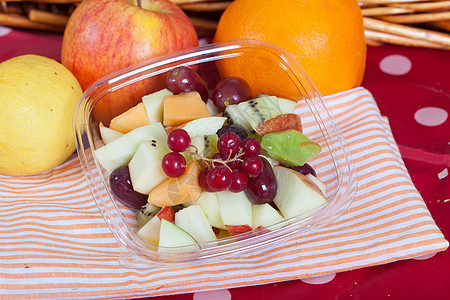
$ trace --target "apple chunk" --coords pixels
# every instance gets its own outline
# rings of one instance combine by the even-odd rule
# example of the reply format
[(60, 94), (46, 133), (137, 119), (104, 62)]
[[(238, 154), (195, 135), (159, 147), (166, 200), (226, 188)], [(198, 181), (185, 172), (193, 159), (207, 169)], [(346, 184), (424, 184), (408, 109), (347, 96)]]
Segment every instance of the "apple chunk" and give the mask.
[(284, 219), (277, 210), (273, 208), (270, 204), (267, 203), (263, 204), (253, 205), (252, 215), (253, 229), (269, 226), (275, 224), (284, 220)]
[(103, 123), (100, 123), (99, 125), (99, 129), (102, 140), (105, 143), (103, 144), (107, 144), (120, 137), (124, 135), (123, 133), (110, 128), (103, 125)]
[(278, 191), (276, 196), (273, 201), (286, 219), (300, 215), (307, 217), (318, 211), (322, 205), (323, 205), (327, 202), (326, 198), (317, 186), (306, 176), (291, 169), (280, 166), (274, 166), (273, 170), (278, 183)]
[(170, 222), (174, 222), (175, 218), (175, 212), (173, 208), (169, 206), (164, 207), (140, 229), (137, 231), (137, 235), (143, 239), (157, 246), (159, 242), (161, 222), (163, 219)]
[(215, 234), (213, 230), (204, 213), (199, 205), (192, 205), (178, 211), (175, 215), (175, 224), (187, 232), (199, 243), (207, 242), (217, 239)]
[(231, 235), (235, 235), (246, 232), (252, 230), (252, 202), (248, 198), (244, 192), (234, 193), (229, 191), (217, 192), (217, 194), (221, 216), (225, 227), (230, 233)]
[[(170, 222), (162, 218), (160, 228), (159, 239), (158, 252), (173, 253), (179, 252), (183, 250), (188, 251), (193, 251), (199, 249), (199, 247), (194, 238), (187, 232), (171, 222)], [(183, 249), (179, 249), (179, 247), (184, 247)]]
[(201, 207), (210, 224), (215, 227), (222, 229), (226, 229), (223, 223), (221, 215), (220, 208), (217, 196), (218, 194), (205, 191), (203, 191), (198, 199), (196, 203)]

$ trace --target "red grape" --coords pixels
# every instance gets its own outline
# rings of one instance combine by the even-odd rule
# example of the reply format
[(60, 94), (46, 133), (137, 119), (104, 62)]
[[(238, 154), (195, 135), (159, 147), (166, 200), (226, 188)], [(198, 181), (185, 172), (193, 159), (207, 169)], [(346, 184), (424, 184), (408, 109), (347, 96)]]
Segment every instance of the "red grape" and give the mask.
[(241, 146), (243, 150), (243, 153), (247, 156), (255, 155), (259, 155), (261, 151), (261, 146), (259, 142), (254, 138), (248, 138), (244, 140)]
[(169, 133), (167, 143), (169, 148), (173, 151), (177, 152), (181, 152), (187, 149), (190, 144), (191, 140), (189, 135), (184, 129), (178, 128), (173, 130)]
[(231, 177), (232, 173), (230, 169), (224, 165), (220, 165), (213, 168), (208, 172), (207, 177), (207, 181), (208, 185), (212, 190), (216, 192), (223, 191), (229, 188), (231, 184)]
[(212, 98), (213, 102), (220, 112), (225, 110), (226, 106), (239, 103), (251, 99), (252, 95), (250, 87), (246, 81), (241, 78), (237, 77), (227, 77), (220, 80), (213, 91)]
[(275, 197), (277, 192), (278, 186), (274, 173), (270, 164), (266, 159), (262, 158), (263, 164), (263, 170), (258, 176), (253, 178), (249, 177), (248, 180), (247, 186), (244, 191), (248, 197), (253, 203), (258, 204), (270, 203)]
[(134, 190), (131, 182), (129, 170), (128, 166), (124, 166), (116, 169), (111, 173), (109, 178), (111, 190), (114, 197), (125, 205), (133, 209), (139, 209), (147, 203), (148, 195), (143, 194), (139, 193)]
[(309, 164), (305, 163), (304, 165), (300, 166), (285, 166), (298, 172), (304, 175), (311, 174), (316, 177), (316, 173), (315, 171)]
[(203, 101), (207, 103), (208, 97), (208, 89), (206, 84), (203, 78), (194, 70), (188, 67), (184, 66), (180, 66), (173, 69), (169, 73), (166, 78), (166, 86), (169, 90), (175, 94), (191, 91), (197, 91), (200, 95)]
[(229, 188), (230, 191), (236, 193), (243, 191), (246, 187), (248, 182), (248, 180), (246, 176), (240, 170), (234, 169), (232, 172), (231, 180), (231, 184)]
[(222, 135), (227, 132), (233, 132), (237, 134), (240, 138), (242, 142), (244, 140), (248, 137), (247, 133), (244, 128), (240, 126), (235, 124), (230, 124), (232, 125), (226, 125), (221, 128), (217, 133), (217, 135), (220, 139), (221, 135)]
[(232, 157), (236, 155), (239, 152), (240, 148), (241, 141), (239, 137), (236, 133), (230, 132), (226, 132), (218, 139), (217, 146), (218, 149), (221, 154), (226, 157)]
[(255, 177), (259, 175), (263, 170), (263, 164), (264, 166), (262, 159), (258, 156), (254, 155), (252, 156), (248, 156), (243, 159), (240, 170), (247, 176), (250, 177)]
[(162, 168), (166, 175), (170, 177), (175, 178), (179, 177), (184, 174), (185, 171), (187, 166), (186, 161), (183, 155), (177, 152), (169, 152), (163, 157), (162, 162)]

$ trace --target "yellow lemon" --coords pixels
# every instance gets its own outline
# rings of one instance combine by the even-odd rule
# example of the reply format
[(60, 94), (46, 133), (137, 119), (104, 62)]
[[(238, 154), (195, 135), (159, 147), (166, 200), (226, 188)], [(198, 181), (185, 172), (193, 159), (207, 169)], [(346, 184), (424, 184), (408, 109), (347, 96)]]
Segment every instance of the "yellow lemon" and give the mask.
[(0, 174), (15, 176), (32, 175), (46, 171), (64, 162), (75, 150), (75, 141), (72, 123), (74, 111), (78, 102), (82, 95), (82, 90), (79, 83), (70, 71), (61, 64), (52, 59), (37, 55), (22, 55), (0, 63)]

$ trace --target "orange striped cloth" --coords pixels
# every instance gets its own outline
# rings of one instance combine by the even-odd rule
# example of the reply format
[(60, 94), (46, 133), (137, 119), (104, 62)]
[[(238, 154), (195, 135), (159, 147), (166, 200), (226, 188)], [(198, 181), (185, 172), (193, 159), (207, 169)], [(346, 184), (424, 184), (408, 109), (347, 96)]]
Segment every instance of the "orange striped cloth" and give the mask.
[(195, 266), (173, 267), (161, 269), (125, 269), (120, 266), (118, 260), (118, 247), (115, 240), (94, 203), (76, 155), (59, 167), (37, 176), (14, 178), (0, 175), (0, 297), (7, 298), (124, 298), (189, 292), (261, 284), (321, 275), (386, 263), (445, 250), (448, 244), (434, 222), (421, 197), (413, 185), (402, 160), (386, 119), (382, 117), (371, 94), (365, 88), (358, 88), (324, 98), (346, 142), (357, 172), (359, 185), (355, 200), (343, 216), (324, 227), (287, 241), (245, 254)]

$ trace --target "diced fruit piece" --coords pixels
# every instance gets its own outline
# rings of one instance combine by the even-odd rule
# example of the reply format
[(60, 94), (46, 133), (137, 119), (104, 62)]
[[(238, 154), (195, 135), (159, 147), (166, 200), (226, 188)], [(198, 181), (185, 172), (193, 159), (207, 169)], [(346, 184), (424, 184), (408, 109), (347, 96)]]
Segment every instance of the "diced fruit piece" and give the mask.
[(255, 204), (259, 204), (270, 203), (274, 198), (277, 193), (278, 188), (278, 184), (271, 165), (268, 160), (261, 156), (260, 157), (263, 162), (263, 170), (258, 176), (254, 177), (249, 177), (248, 180), (247, 186), (244, 191), (249, 199)]
[(289, 218), (301, 215), (303, 217), (307, 217), (318, 211), (327, 201), (322, 192), (306, 176), (291, 169), (281, 166), (274, 166), (273, 168), (279, 187), (278, 192), (273, 201), (285, 218)]
[(141, 102), (136, 105), (123, 113), (117, 116), (111, 120), (109, 128), (123, 133), (125, 134), (137, 128), (150, 124), (147, 115), (143, 102)]
[[(184, 230), (174, 224), (173, 223), (163, 219), (161, 222), (159, 238), (158, 251), (166, 253), (174, 253), (183, 251), (193, 251), (199, 249), (199, 247), (194, 238), (188, 233)], [(181, 249), (178, 247), (184, 247)]]
[(163, 101), (164, 97), (173, 94), (170, 90), (166, 89), (161, 90), (145, 96), (142, 98), (142, 102), (145, 108), (150, 125), (151, 124), (159, 122), (162, 123), (163, 121)]
[(210, 116), (216, 116), (220, 113), (216, 106), (214, 104), (212, 100), (208, 99), (208, 102), (207, 100), (206, 105), (210, 113)]
[(170, 150), (165, 143), (161, 143), (154, 140), (152, 141), (145, 141), (141, 143), (129, 164), (131, 181), (135, 190), (144, 194), (149, 194), (152, 189), (168, 178), (168, 177), (164, 172), (161, 166), (161, 160)]
[(266, 203), (266, 204), (257, 205), (253, 205), (252, 217), (253, 215), (252, 224), (254, 229), (269, 226), (275, 224), (284, 220), (284, 219), (277, 210), (273, 208), (270, 204)]
[(128, 164), (132, 158), (140, 144), (144, 141), (149, 141), (154, 140), (160, 143), (167, 143), (167, 134), (161, 123), (156, 123), (154, 124), (148, 125), (134, 129), (134, 130), (111, 142), (95, 150), (95, 155), (100, 164), (108, 171), (111, 172), (117, 168)]
[(105, 145), (120, 137), (124, 135), (124, 134), (118, 131), (111, 129), (110, 128), (103, 125), (103, 123), (100, 123), (99, 125), (99, 129), (101, 137)]
[(275, 158), (285, 165), (302, 165), (320, 153), (321, 149), (320, 145), (314, 142), (305, 136), (301, 132), (294, 130), (287, 130), (283, 131), (269, 133), (263, 136), (261, 143), (262, 149), (266, 150), (269, 155)]
[(139, 228), (141, 228), (152, 218), (156, 215), (161, 208), (147, 202), (144, 206), (143, 205), (137, 214), (137, 220)]
[(161, 219), (157, 218), (158, 217), (153, 217), (143, 226), (136, 232), (138, 236), (146, 241), (155, 245), (158, 245), (161, 223)]
[(210, 113), (205, 103), (201, 98), (199, 93), (195, 91), (190, 91), (192, 92), (188, 92), (176, 95), (169, 95), (164, 97), (163, 102), (163, 124), (166, 126), (177, 126), (190, 121), (205, 117), (209, 117)]
[(261, 96), (248, 101), (242, 102), (237, 105), (239, 112), (242, 116), (250, 125), (252, 129), (256, 129), (258, 125), (273, 117), (280, 115), (280, 108), (276, 97), (272, 96)]
[(293, 101), (289, 99), (279, 98), (279, 97), (277, 98), (280, 108), (280, 110), (281, 114), (292, 113), (293, 113), (294, 110), (297, 103), (296, 101)]
[(148, 196), (148, 202), (160, 207), (167, 206), (171, 206), (196, 201), (199, 197), (202, 190), (198, 182), (198, 176), (200, 172), (197, 162), (190, 162), (188, 165), (184, 174), (177, 178), (168, 178), (153, 189)]
[(196, 203), (201, 207), (210, 224), (215, 227), (222, 229), (226, 229), (223, 223), (220, 211), (219, 203), (218, 202), (217, 195), (215, 192), (211, 192), (203, 191), (198, 199)]
[(200, 136), (207, 135), (215, 135), (217, 132), (223, 125), (226, 119), (225, 117), (206, 117), (202, 118), (196, 119), (186, 123), (179, 127), (187, 131), (191, 138), (197, 136), (202, 135)]
[(151, 243), (157, 245), (159, 241), (160, 229), (162, 220), (165, 220), (169, 222), (175, 222), (175, 213), (174, 209), (170, 206), (165, 206), (159, 210), (157, 214), (152, 218), (143, 226), (141, 228), (137, 233), (138, 236)]
[(223, 221), (224, 225), (231, 235), (235, 235), (246, 232), (252, 230), (252, 204), (247, 197), (244, 192), (236, 193), (225, 191), (221, 192), (217, 193), (218, 201), (220, 209), (221, 217)]
[(116, 169), (110, 174), (109, 179), (112, 195), (113, 193), (114, 197), (125, 205), (133, 209), (139, 209), (145, 204), (146, 200), (146, 195), (138, 192), (134, 190), (131, 180), (128, 166), (123, 166)]
[[(201, 136), (196, 136), (191, 139), (191, 145), (196, 147), (188, 149), (193, 152), (193, 151), (197, 150), (199, 155), (203, 157), (210, 157), (212, 154), (217, 152), (217, 143), (218, 139), (217, 135), (205, 135)], [(201, 159), (197, 156), (193, 156), (192, 159), (195, 160)]]
[(219, 81), (213, 91), (212, 98), (213, 102), (220, 112), (223, 112), (226, 107), (230, 105), (237, 104), (244, 101), (250, 100), (252, 95), (250, 87), (247, 82), (243, 79), (238, 77), (225, 77)]
[(175, 214), (175, 224), (187, 232), (199, 243), (211, 241), (217, 239), (215, 234), (209, 222), (204, 213), (199, 205), (192, 205), (182, 209)]
[(323, 195), (326, 195), (326, 185), (320, 180), (315, 176), (310, 173), (304, 176), (308, 177), (307, 178), (319, 188)]
[(249, 123), (243, 116), (240, 112), (237, 105), (230, 105), (225, 108), (225, 109), (223, 113), (223, 116), (227, 118), (227, 124), (230, 125), (237, 125), (244, 129), (249, 136), (250, 136), (255, 133), (253, 129)]
[(269, 119), (257, 126), (256, 131), (262, 136), (268, 133), (288, 130), (290, 129), (302, 132), (302, 126), (300, 117), (298, 114), (290, 113), (287, 114), (283, 114)]

